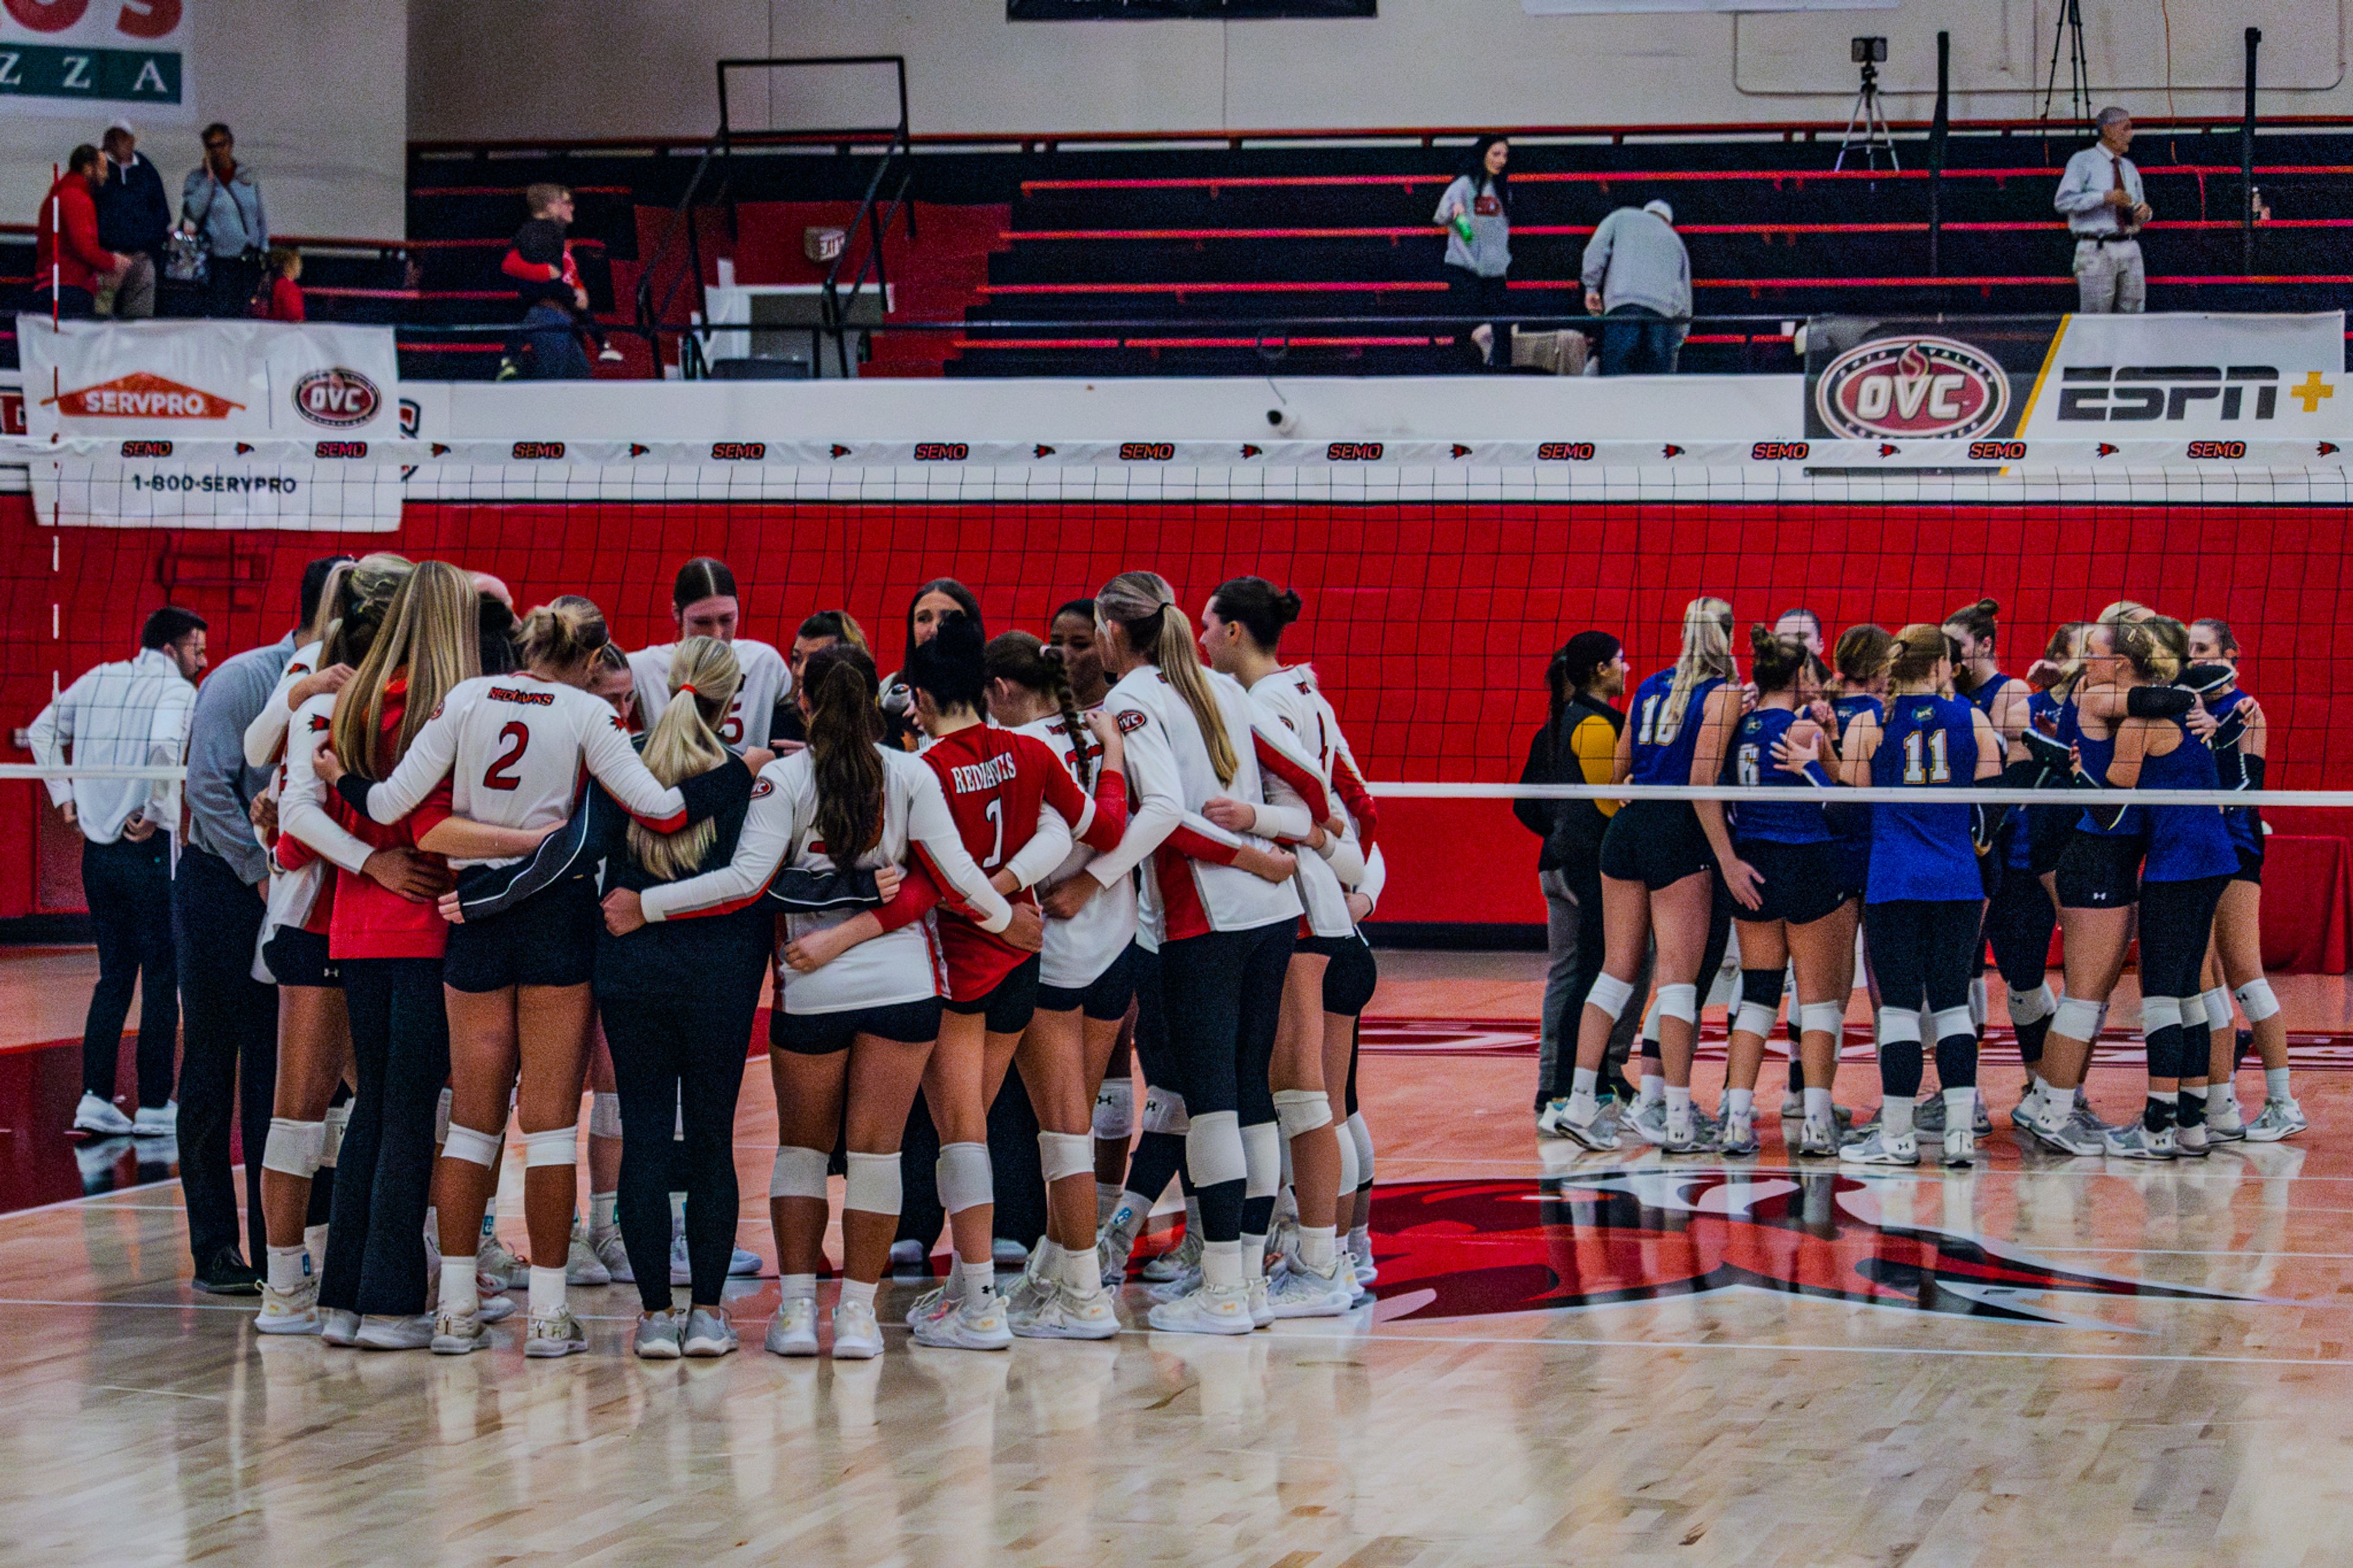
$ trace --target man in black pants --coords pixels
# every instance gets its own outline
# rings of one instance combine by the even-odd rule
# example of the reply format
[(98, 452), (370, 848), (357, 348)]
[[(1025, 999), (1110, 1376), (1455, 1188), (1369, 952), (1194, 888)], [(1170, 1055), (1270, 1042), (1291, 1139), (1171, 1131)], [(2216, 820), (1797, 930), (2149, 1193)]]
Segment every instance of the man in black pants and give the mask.
[[(260, 1278), (248, 1260), (263, 1258), (266, 1241), (260, 1191), (261, 1152), (270, 1127), (276, 1075), (278, 992), (252, 973), (265, 906), (268, 864), (250, 821), (251, 804), (268, 785), (269, 771), (246, 765), (244, 732), (269, 700), (296, 649), (298, 634), (290, 631), (279, 642), (229, 658), (200, 687), (191, 716), (186, 785), (190, 828), (172, 886), (172, 917), (185, 1025), (181, 1074), (180, 1167), (196, 1289), (218, 1294), (256, 1294)], [(231, 1160), (231, 1119), (240, 1126), (245, 1161), (249, 1252), (241, 1250)], [(311, 561), (301, 582), (299, 627), (311, 625), (328, 575), (342, 556)]]
[[(171, 931), (169, 826), (175, 814), (173, 785), (151, 779), (99, 777), (68, 771), (178, 766), (195, 679), (206, 668), (206, 622), (190, 611), (167, 605), (147, 616), (136, 658), (100, 665), (84, 674), (41, 711), (26, 731), (26, 745), (38, 764), (59, 772), (43, 781), (55, 806), (83, 835), (82, 879), (100, 968), (86, 1017), (83, 1048), (84, 1085), (71, 1129), (98, 1136), (172, 1134), (176, 1112), (171, 1096), (178, 1014)], [(144, 976), (137, 1058), (137, 1121), (114, 1105), (118, 1050), (131, 1002)]]

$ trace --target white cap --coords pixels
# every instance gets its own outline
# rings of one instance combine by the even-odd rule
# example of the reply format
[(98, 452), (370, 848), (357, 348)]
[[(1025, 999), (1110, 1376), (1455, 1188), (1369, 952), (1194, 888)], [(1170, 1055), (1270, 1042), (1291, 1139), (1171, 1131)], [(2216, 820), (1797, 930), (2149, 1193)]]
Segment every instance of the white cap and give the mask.
[(1666, 200), (1660, 198), (1654, 198), (1644, 205), (1642, 211), (1654, 214), (1672, 225), (1674, 220), (1672, 209)]
[(137, 133), (134, 128), (127, 119), (117, 117), (110, 121), (106, 129), (110, 132), (118, 130), (135, 137)]

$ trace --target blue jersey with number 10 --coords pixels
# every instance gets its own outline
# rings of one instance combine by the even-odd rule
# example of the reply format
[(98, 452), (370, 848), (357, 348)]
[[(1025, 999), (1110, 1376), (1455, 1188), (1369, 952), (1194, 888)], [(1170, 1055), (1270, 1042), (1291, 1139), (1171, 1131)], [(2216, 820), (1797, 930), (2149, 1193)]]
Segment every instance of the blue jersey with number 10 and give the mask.
[[(1880, 802), (1873, 811), (1873, 842), (1866, 902), (1976, 900), (1982, 896), (1971, 829), (1971, 808), (1965, 804), (1899, 805)], [(1967, 787), (1974, 783), (1978, 750), (1974, 723), (1978, 710), (1966, 700), (1921, 694), (1888, 698), (1881, 737), (1871, 760), (1871, 783), (1881, 787)]]
[(1629, 710), (1634, 735), (1629, 782), (1639, 784), (1686, 785), (1692, 784), (1693, 755), (1708, 696), (1725, 682), (1718, 677), (1694, 683), (1678, 710), (1672, 705), (1672, 668), (1648, 677), (1638, 687)]

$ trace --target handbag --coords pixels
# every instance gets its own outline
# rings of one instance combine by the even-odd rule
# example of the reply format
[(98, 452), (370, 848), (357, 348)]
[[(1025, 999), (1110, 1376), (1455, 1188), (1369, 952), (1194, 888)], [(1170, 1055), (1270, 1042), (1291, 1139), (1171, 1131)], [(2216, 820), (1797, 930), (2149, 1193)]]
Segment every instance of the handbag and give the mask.
[(201, 283), (208, 280), (210, 252), (203, 232), (210, 209), (219, 192), (218, 181), (214, 181), (204, 211), (197, 219), (193, 233), (174, 229), (167, 235), (164, 249), (164, 274), (168, 280), (183, 283)]

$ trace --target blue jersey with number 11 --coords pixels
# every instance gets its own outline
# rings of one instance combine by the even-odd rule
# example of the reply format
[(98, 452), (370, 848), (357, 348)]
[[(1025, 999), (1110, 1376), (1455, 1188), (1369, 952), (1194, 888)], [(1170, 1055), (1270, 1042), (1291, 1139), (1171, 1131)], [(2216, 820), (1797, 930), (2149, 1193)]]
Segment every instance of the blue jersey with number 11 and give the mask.
[[(1963, 804), (1900, 805), (1881, 802), (1873, 808), (1872, 851), (1866, 901), (1977, 900), (1981, 895), (1969, 806)], [(1888, 698), (1881, 737), (1871, 760), (1872, 784), (1885, 787), (1967, 787), (1975, 782), (1978, 748), (1973, 721), (1978, 710), (1966, 700), (1921, 694)]]

